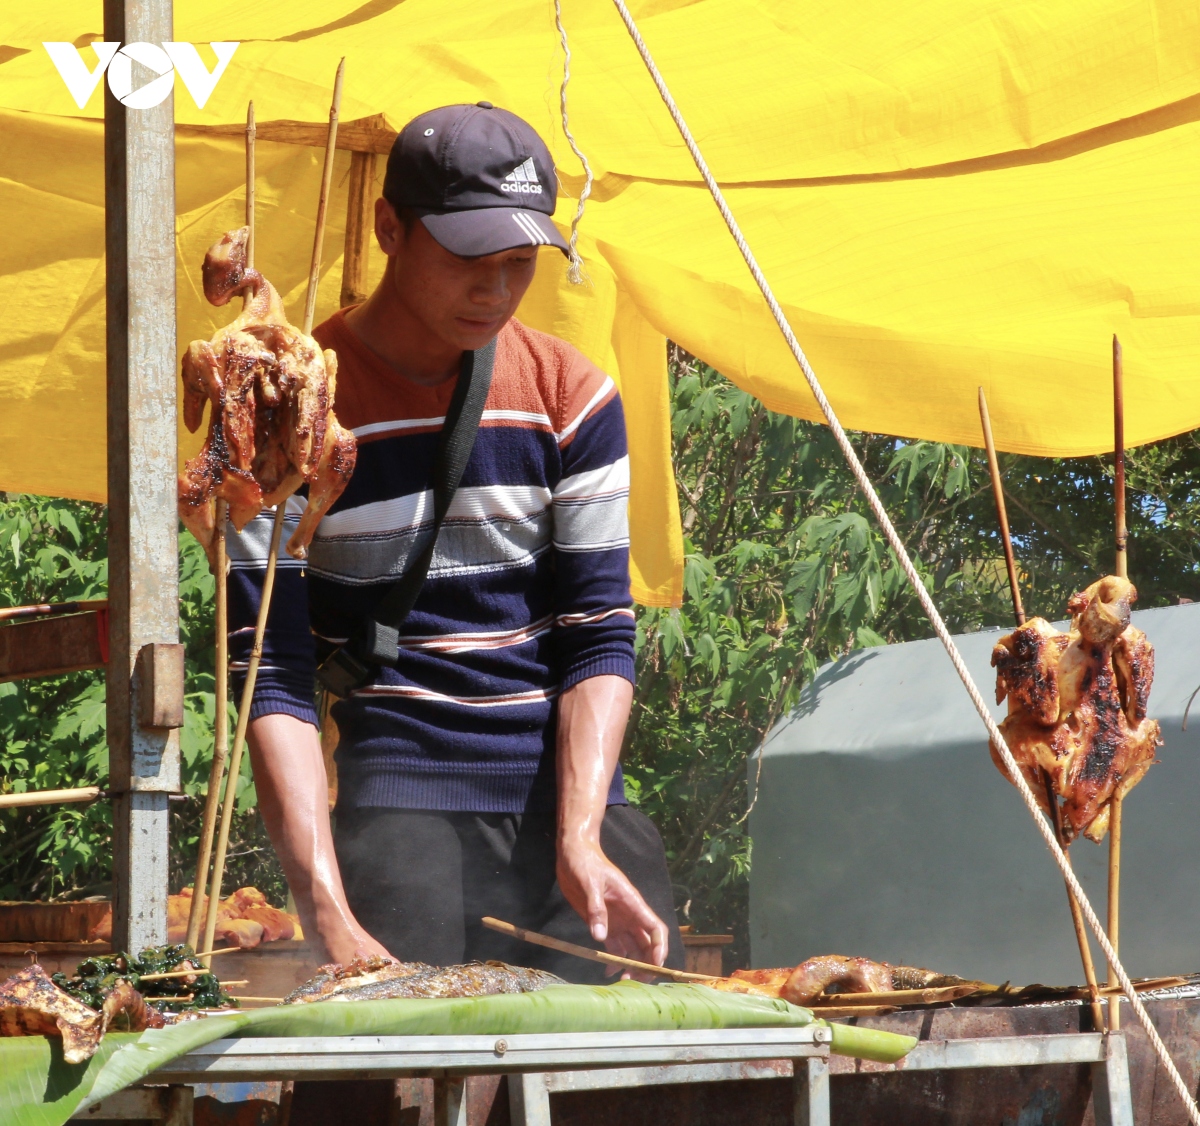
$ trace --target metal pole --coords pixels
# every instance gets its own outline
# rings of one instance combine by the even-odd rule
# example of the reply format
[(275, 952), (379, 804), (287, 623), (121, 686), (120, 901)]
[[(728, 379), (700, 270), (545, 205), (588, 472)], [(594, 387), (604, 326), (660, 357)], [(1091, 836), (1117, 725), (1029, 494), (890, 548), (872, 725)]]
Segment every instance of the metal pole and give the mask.
[[(108, 513), (110, 656), (107, 672), (107, 736), (110, 758), (110, 788), (114, 793), (114, 948), (134, 950), (165, 941), (168, 870), (168, 794), (180, 790), (179, 736), (172, 726), (142, 726), (155, 712), (141, 699), (165, 690), (179, 699), (166, 702), (177, 719), (182, 713), (182, 682), (172, 688), (136, 681), (134, 668), (154, 668), (154, 663), (137, 661), (143, 648), (178, 643), (178, 581), (176, 491), (176, 386), (173, 96), (151, 108), (126, 108), (105, 88)], [(111, 42), (160, 44), (174, 39), (171, 0), (104, 0), (104, 38)], [(134, 60), (132, 79), (135, 92), (158, 75)]]

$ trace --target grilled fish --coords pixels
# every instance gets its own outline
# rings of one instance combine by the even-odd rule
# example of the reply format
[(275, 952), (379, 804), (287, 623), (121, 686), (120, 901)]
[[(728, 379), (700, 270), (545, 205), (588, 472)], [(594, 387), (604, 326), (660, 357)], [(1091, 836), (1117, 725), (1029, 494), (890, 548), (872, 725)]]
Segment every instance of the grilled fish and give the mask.
[(501, 962), (472, 963), (447, 967), (436, 967), (421, 963), (402, 963), (374, 957), (355, 961), (347, 966), (329, 965), (285, 999), (285, 1005), (324, 1000), (348, 1001), (424, 997), (469, 997), (537, 991), (549, 985), (563, 984), (561, 979), (545, 971), (511, 966)]

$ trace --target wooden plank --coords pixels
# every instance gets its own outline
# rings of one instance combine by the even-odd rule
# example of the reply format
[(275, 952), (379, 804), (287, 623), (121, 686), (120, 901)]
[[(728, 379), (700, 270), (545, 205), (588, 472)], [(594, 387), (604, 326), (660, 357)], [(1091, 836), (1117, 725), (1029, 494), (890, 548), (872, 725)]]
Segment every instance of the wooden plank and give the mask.
[(372, 152), (356, 152), (351, 157), (343, 262), (343, 274), (340, 298), (341, 307), (359, 303), (366, 299), (367, 273), (370, 244), (373, 228), (377, 155)]
[(99, 612), (91, 611), (86, 613), (57, 616), (18, 622), (0, 628), (0, 682), (40, 676), (58, 675), (69, 672), (103, 667), (102, 632), (107, 626)]
[[(113, 806), (114, 916), (113, 942), (119, 950), (162, 944), (167, 938), (168, 796), (180, 788), (179, 735), (176, 729), (139, 727), (134, 664), (143, 645), (178, 643), (177, 450), (175, 295), (174, 103), (172, 94), (155, 107), (127, 108), (105, 87), (105, 182), (109, 613), (109, 660), (107, 668), (107, 738)], [(172, 0), (104, 0), (105, 40), (156, 44), (174, 39)], [(134, 60), (132, 78), (135, 93), (156, 75)]]

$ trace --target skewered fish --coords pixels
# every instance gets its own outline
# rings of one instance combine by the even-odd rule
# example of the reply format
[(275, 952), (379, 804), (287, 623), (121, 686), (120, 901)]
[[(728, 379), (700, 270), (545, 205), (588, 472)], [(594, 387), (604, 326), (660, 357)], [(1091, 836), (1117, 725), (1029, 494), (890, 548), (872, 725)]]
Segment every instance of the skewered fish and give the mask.
[[(1070, 632), (1062, 633), (1037, 617), (998, 641), (990, 661), (997, 671), (996, 702), (1008, 700), (1009, 714), (999, 727), (1042, 808), (1051, 813), (1045, 779), (1062, 805), (1063, 836), (1068, 843), (1081, 833), (1097, 843), (1107, 834), (1112, 797), (1126, 795), (1148, 771), (1161, 740), (1159, 722), (1146, 717), (1154, 670), (1154, 651), (1143, 632), (1130, 624), (1131, 606), (1138, 594), (1127, 579), (1108, 575), (1074, 596), (1067, 602), (1072, 619)], [(994, 747), (991, 756), (1002, 773), (1008, 775)]]
[(264, 507), (281, 503), (305, 482), (309, 485), (308, 506), (286, 548), (295, 558), (304, 558), (319, 520), (346, 487), (355, 466), (356, 448), (354, 436), (340, 427), (332, 410), (336, 381), (336, 356), (287, 321), (279, 294), (263, 276), (247, 265), (248, 227), (226, 233), (206, 254), (202, 272), (204, 295), (213, 306), (226, 305), (232, 297), (249, 289), (251, 296), (241, 315), (207, 341), (192, 341), (182, 362), (185, 424), (191, 433), (200, 427), (206, 403), (210, 404), (210, 429), (203, 448), (186, 465), (179, 479), (178, 500), (180, 517), (214, 562), (215, 498), (227, 500), (230, 520), (239, 531)]
[(57, 1035), (63, 1039), (63, 1058), (68, 1063), (79, 1063), (91, 1058), (109, 1026), (128, 1032), (164, 1026), (163, 1017), (147, 1005), (139, 993), (126, 981), (119, 982), (110, 992), (99, 1012), (56, 986), (42, 967), (35, 963), (21, 970), (0, 985), (0, 1036)]
[(346, 967), (335, 964), (322, 967), (314, 978), (299, 987), (285, 999), (285, 1005), (325, 1000), (344, 1001), (423, 997), (471, 997), (537, 991), (549, 985), (564, 984), (561, 979), (545, 971), (513, 966), (494, 961), (445, 967), (436, 967), (421, 963), (393, 962), (377, 957), (355, 961)]

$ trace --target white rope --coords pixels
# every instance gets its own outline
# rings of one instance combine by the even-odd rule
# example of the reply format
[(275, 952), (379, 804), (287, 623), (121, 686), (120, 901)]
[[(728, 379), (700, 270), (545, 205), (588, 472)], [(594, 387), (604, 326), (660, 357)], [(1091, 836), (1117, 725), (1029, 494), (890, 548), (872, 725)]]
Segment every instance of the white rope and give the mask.
[(765, 299), (876, 519), (943, 645), (1050, 852), (1077, 901), (1102, 950), (1114, 970), (1122, 988), (1195, 1126), (1200, 1126), (1200, 1111), (1145, 1009), (1081, 885), (1018, 766), (933, 601), (854, 450), (737, 223), (719, 187), (654, 62), (624, 0), (613, 1), (749, 269)]
[(562, 19), (561, 0), (554, 0), (555, 20), (564, 56), (563, 75), (560, 90), (560, 100), (563, 131), (572, 150), (584, 169), (585, 182), (579, 196), (575, 214), (570, 228), (568, 279), (572, 284), (583, 284), (587, 279), (582, 258), (577, 249), (579, 224), (583, 216), (586, 202), (591, 193), (594, 177), (589, 161), (578, 145), (569, 125), (567, 95), (567, 88), (570, 77), (570, 65), (571, 55), (566, 31)]

